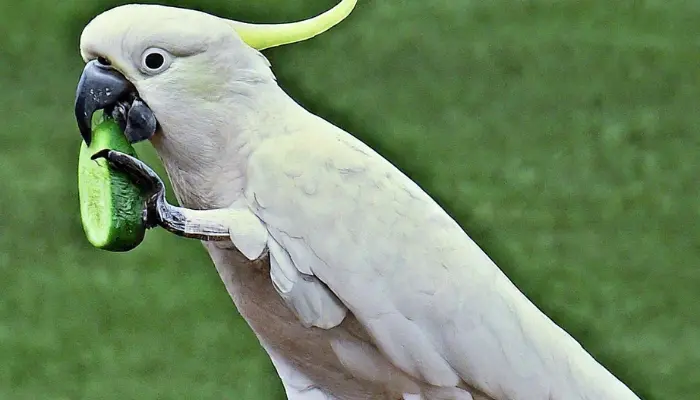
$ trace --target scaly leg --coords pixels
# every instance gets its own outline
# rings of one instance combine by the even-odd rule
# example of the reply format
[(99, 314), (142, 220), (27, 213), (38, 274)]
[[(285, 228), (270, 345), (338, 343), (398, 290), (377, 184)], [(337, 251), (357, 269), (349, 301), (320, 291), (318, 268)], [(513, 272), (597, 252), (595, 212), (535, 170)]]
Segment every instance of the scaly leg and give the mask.
[(266, 248), (268, 233), (257, 217), (248, 208), (228, 208), (208, 210), (195, 210), (174, 206), (168, 203), (165, 197), (165, 185), (158, 175), (144, 163), (136, 158), (120, 152), (106, 149), (98, 152), (91, 159), (106, 158), (112, 167), (127, 174), (135, 185), (140, 187), (147, 195), (144, 219), (148, 228), (160, 226), (177, 235), (207, 241), (231, 241), (249, 260), (254, 260), (260, 257)]

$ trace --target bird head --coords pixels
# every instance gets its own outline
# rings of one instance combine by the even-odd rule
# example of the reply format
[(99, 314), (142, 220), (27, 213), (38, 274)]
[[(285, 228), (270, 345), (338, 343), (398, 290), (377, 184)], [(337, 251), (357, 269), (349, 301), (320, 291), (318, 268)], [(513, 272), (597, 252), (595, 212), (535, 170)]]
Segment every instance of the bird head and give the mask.
[(356, 0), (342, 0), (338, 5), (326, 12), (313, 18), (298, 22), (281, 24), (253, 24), (230, 20), (194, 10), (156, 5), (133, 4), (116, 7), (96, 16), (83, 30), (80, 40), (80, 52), (86, 64), (76, 91), (75, 112), (81, 134), (88, 145), (91, 140), (91, 126), (93, 114), (100, 109), (117, 116), (124, 127), (128, 138), (133, 143), (151, 138), (155, 135), (173, 135), (177, 132), (200, 131), (223, 117), (208, 111), (217, 109), (235, 93), (240, 93), (275, 82), (269, 63), (260, 52), (265, 49), (308, 39), (328, 30), (348, 16), (356, 4)]

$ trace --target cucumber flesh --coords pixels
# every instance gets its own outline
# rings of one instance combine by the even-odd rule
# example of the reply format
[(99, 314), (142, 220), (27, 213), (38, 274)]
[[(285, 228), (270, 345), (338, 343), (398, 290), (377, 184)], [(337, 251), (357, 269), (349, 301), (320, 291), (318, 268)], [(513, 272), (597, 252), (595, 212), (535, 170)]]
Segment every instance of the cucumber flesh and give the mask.
[(92, 160), (91, 156), (101, 150), (108, 149), (122, 152), (137, 157), (136, 151), (130, 144), (117, 123), (112, 118), (104, 117), (93, 125), (91, 144), (89, 148), (83, 140), (80, 149), (78, 167), (78, 183), (81, 219), (84, 231), (88, 240), (94, 247), (108, 251), (121, 252), (128, 251), (138, 246), (144, 239), (146, 228), (143, 220), (144, 198), (139, 188), (131, 182), (127, 175), (110, 167), (104, 158)]

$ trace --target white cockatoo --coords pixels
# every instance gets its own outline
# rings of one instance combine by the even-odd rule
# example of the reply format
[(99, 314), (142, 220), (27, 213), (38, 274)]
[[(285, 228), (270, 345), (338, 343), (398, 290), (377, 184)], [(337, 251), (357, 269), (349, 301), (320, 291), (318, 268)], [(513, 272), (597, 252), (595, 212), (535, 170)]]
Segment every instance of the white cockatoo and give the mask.
[(143, 162), (116, 151), (99, 152), (116, 168), (128, 172), (139, 185), (151, 185), (146, 218), (150, 226), (161, 226), (180, 235), (202, 240), (236, 306), (272, 360), (290, 399), (381, 399), (638, 400), (637, 396), (527, 299), (452, 218), (432, 198), (394, 166), (358, 139), (300, 106), (280, 88), (261, 49), (306, 40), (331, 28), (350, 14), (357, 0), (343, 0), (329, 11), (305, 21), (286, 24), (255, 25), (225, 19), (202, 12), (154, 5), (124, 5), (99, 14), (84, 28), (79, 47), (86, 64), (77, 92), (76, 114), (83, 138), (90, 142), (90, 117), (99, 108), (121, 117), (131, 142), (149, 139), (164, 164), (180, 206), (167, 204), (160, 179)]

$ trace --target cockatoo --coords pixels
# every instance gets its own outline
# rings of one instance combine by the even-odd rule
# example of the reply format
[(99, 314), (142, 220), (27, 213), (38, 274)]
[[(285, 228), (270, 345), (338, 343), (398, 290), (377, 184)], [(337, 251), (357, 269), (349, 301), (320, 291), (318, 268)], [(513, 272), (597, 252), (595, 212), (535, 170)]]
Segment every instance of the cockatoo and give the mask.
[(105, 11), (88, 23), (81, 35), (80, 52), (86, 64), (77, 89), (76, 114), (83, 139), (90, 141), (90, 119), (99, 108), (120, 117), (131, 142), (149, 139), (161, 158), (180, 206), (166, 202), (163, 183), (147, 165), (125, 154), (107, 150), (97, 154), (150, 190), (146, 216), (149, 226), (160, 226), (180, 235), (201, 240), (237, 308), (256, 335), (276, 369), (289, 399), (349, 399), (638, 400), (637, 396), (527, 299), (468, 235), (428, 194), (379, 154), (352, 135), (304, 109), (278, 86), (270, 65), (260, 50), (313, 38), (346, 18), (356, 5), (356, 0), (343, 0), (332, 9), (313, 18), (297, 23), (258, 25), (229, 20), (198, 11), (154, 5), (124, 5)]

